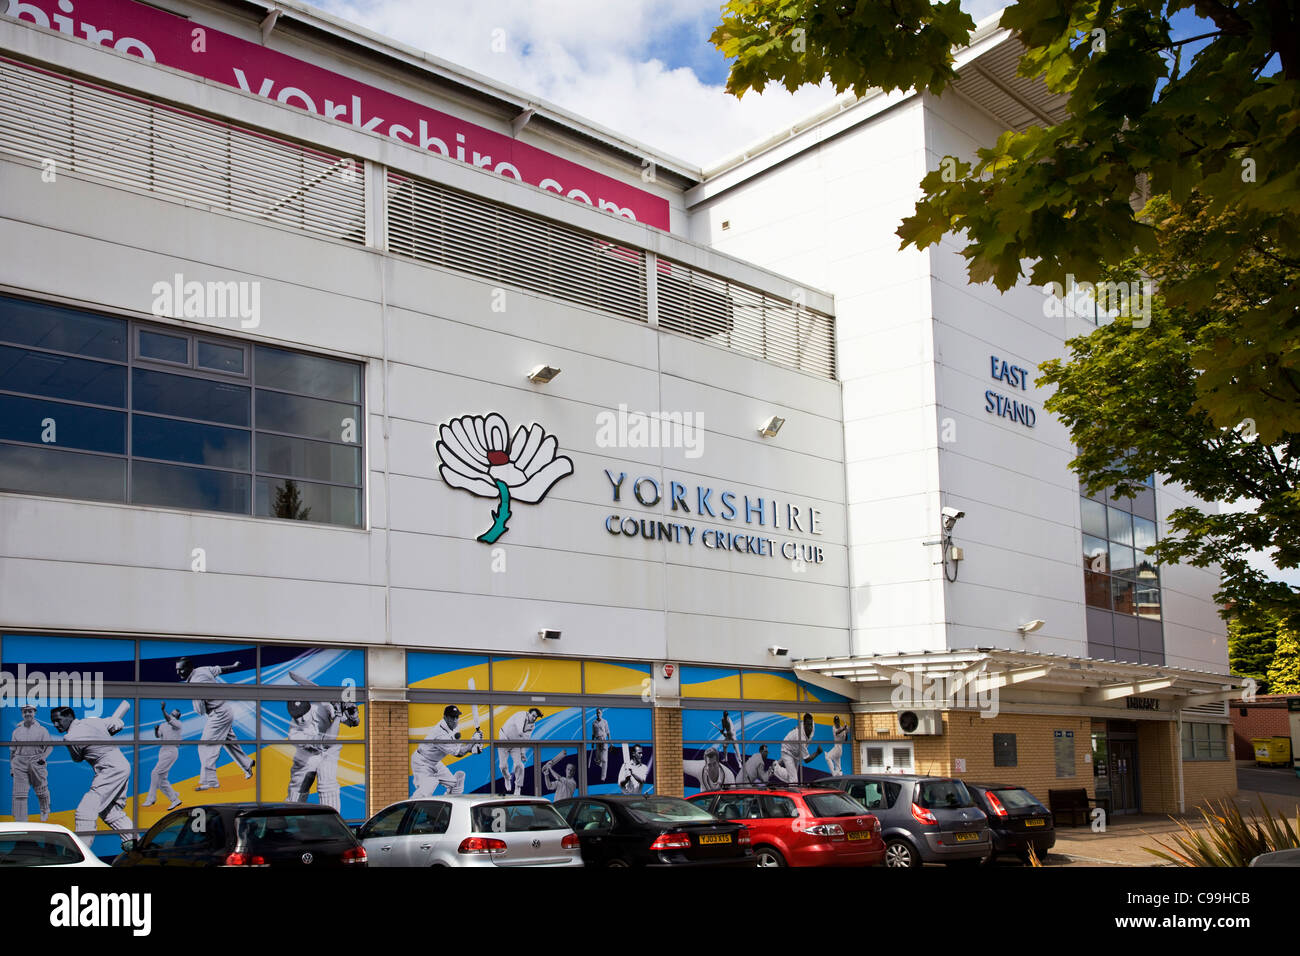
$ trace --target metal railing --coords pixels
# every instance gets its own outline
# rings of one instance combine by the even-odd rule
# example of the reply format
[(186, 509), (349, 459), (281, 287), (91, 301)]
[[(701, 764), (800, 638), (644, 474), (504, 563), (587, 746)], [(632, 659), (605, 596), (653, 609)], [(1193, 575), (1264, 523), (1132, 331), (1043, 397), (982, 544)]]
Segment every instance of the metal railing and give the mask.
[(834, 317), (805, 307), (794, 292), (788, 300), (572, 226), (390, 169), (383, 173), (384, 235), (367, 238), (366, 167), (358, 158), (333, 154), (0, 56), (0, 155), (125, 189), (232, 214), (321, 237), (359, 244), (381, 243), (388, 252), (658, 326), (662, 330), (827, 379), (836, 378)]

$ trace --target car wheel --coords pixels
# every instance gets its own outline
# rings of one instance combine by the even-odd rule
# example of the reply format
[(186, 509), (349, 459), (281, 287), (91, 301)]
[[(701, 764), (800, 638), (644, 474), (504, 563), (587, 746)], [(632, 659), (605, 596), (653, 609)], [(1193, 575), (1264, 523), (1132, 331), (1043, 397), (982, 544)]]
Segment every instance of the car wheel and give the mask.
[(913, 868), (920, 865), (918, 854), (910, 844), (904, 840), (891, 840), (886, 845), (884, 863), (886, 867), (905, 868)]
[(772, 847), (764, 845), (759, 847), (755, 848), (754, 853), (757, 860), (756, 866), (760, 867), (782, 867), (787, 865), (785, 860), (778, 850)]
[(626, 868), (630, 866), (624, 859), (615, 858), (608, 861), (606, 865), (611, 868)]

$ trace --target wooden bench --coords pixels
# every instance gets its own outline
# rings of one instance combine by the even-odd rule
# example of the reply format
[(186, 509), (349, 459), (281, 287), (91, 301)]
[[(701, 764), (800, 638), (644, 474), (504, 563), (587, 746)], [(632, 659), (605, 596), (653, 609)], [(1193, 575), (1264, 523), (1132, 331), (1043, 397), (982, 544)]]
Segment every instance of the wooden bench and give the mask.
[(1089, 798), (1085, 788), (1048, 790), (1049, 808), (1053, 815), (1056, 825), (1059, 826), (1068, 821), (1070, 826), (1088, 826), (1090, 822), (1090, 811), (1097, 802)]

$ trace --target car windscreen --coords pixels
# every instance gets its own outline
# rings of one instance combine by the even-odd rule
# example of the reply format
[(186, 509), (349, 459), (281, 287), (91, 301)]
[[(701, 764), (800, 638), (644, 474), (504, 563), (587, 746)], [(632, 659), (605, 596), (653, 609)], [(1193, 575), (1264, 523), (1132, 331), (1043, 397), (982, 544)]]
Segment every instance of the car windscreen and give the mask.
[(336, 813), (308, 813), (302, 814), (286, 813), (281, 814), (249, 814), (240, 818), (238, 824), (238, 839), (240, 844), (246, 847), (271, 847), (279, 845), (341, 841), (353, 841), (352, 833)]
[(1035, 808), (1046, 808), (1029, 792), (1021, 788), (990, 790), (1006, 809)]
[(569, 829), (563, 818), (549, 803), (516, 802), (512, 803), (496, 803), (476, 805), (471, 810), (472, 830), (476, 833), (542, 831), (544, 830)]
[(975, 803), (963, 782), (956, 780), (919, 781), (915, 802), (923, 808), (932, 810), (955, 809), (974, 807)]
[(624, 802), (622, 806), (639, 822), (653, 824), (698, 823), (715, 822), (716, 818), (708, 812), (682, 799), (667, 797), (650, 797), (637, 800)]
[(822, 794), (807, 794), (804, 798), (808, 808), (814, 817), (822, 818), (827, 817), (855, 817), (862, 816), (864, 812), (863, 806), (857, 802), (840, 793), (824, 793)]
[(52, 831), (20, 831), (0, 833), (0, 867), (23, 866), (45, 866), (73, 864), (83, 862), (84, 856), (69, 836)]

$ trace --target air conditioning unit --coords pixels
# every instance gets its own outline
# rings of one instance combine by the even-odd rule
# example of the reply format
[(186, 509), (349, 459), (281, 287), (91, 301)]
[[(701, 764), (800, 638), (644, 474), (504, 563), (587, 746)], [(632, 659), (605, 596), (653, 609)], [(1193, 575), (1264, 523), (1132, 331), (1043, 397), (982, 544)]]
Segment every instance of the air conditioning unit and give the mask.
[(942, 735), (943, 727), (941, 713), (937, 711), (913, 711), (909, 710), (900, 712), (897, 716), (897, 726), (900, 733), (911, 736), (930, 735)]

